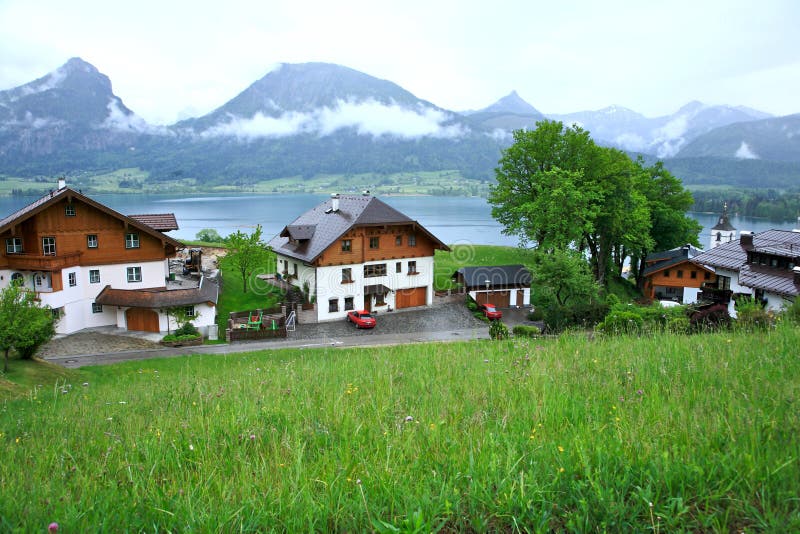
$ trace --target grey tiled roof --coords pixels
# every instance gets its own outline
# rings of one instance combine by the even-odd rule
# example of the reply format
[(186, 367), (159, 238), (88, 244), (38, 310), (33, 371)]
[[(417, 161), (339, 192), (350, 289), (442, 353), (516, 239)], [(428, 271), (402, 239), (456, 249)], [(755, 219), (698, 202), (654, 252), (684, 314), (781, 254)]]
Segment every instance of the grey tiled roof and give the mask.
[(131, 218), (161, 232), (175, 230), (179, 229), (175, 215), (172, 213), (166, 213), (164, 214), (147, 214), (127, 215)]
[(749, 264), (744, 264), (739, 271), (739, 281), (741, 285), (753, 288), (760, 289), (781, 295), (792, 296), (797, 296), (800, 292), (800, 285), (794, 283), (794, 276), (793, 272), (785, 269), (778, 269), (766, 266)]
[(143, 308), (156, 308), (178, 306), (187, 306), (206, 302), (217, 303), (219, 290), (217, 284), (205, 278), (200, 287), (170, 290), (160, 288), (154, 289), (128, 290), (116, 289), (106, 286), (96, 298), (95, 302), (102, 305), (110, 305)]
[(457, 270), (454, 276), (459, 275), (463, 278), (463, 283), (468, 287), (485, 287), (486, 282), (489, 281), (491, 286), (517, 286), (530, 287), (531, 281), (531, 274), (525, 266), (518, 264), (516, 265), (490, 266), (485, 266), (463, 267)]
[(732, 241), (715, 247), (693, 258), (693, 262), (727, 269), (736, 270), (747, 262), (747, 252), (751, 250), (787, 257), (800, 257), (800, 232), (773, 229), (762, 232), (753, 235), (753, 245), (741, 246), (741, 240)]
[[(339, 195), (339, 210), (332, 212), (332, 201), (328, 199), (301, 215), (267, 243), (275, 252), (307, 262), (312, 262), (323, 252), (354, 226), (405, 223), (417, 224), (419, 229), (426, 234), (437, 244), (445, 248), (447, 247), (413, 220), (375, 197), (368, 195)], [(294, 241), (289, 241), (291, 236)]]
[(17, 219), (35, 210), (39, 207), (49, 203), (52, 200), (56, 200), (61, 197), (66, 195), (69, 190), (68, 188), (62, 188), (62, 189), (48, 193), (26, 206), (0, 220), (0, 231), (3, 231), (8, 224)]
[(668, 250), (649, 254), (645, 260), (646, 266), (642, 274), (646, 276), (659, 271), (666, 269), (684, 262), (702, 253), (703, 252), (693, 246), (687, 244), (683, 246)]

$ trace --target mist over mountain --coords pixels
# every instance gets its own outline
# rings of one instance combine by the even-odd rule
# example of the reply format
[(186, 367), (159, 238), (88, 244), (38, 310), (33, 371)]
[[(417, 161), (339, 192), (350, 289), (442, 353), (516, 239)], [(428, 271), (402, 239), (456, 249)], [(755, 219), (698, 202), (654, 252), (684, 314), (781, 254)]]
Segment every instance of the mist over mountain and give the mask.
[[(0, 92), (0, 173), (21, 176), (103, 170), (135, 166), (150, 172), (150, 180), (165, 181), (189, 177), (201, 184), (244, 184), (281, 177), (309, 177), (318, 174), (377, 173), (458, 170), (466, 177), (490, 181), (502, 148), (509, 145), (514, 129), (535, 128), (536, 122), (548, 118), (583, 126), (598, 143), (662, 158), (679, 155), (684, 169), (721, 160), (727, 176), (736, 175), (737, 162), (748, 160), (748, 176), (767, 161), (797, 161), (798, 116), (765, 119), (766, 113), (744, 107), (712, 106), (693, 101), (669, 116), (649, 118), (622, 106), (564, 114), (543, 114), (514, 91), (484, 109), (460, 113), (440, 108), (393, 83), (338, 65), (323, 63), (281, 64), (213, 112), (165, 127), (149, 125), (113, 94), (111, 81), (90, 64), (75, 57), (51, 73), (22, 86)], [(712, 179), (701, 172), (686, 171), (701, 180)]]

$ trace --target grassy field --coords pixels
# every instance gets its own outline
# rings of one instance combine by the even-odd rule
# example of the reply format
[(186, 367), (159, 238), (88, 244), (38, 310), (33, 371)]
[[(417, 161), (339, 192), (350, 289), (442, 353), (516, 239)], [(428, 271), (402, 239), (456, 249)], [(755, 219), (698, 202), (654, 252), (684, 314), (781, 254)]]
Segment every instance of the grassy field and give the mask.
[[(282, 293), (276, 288), (258, 279), (254, 276), (249, 277), (248, 291), (244, 293), (241, 274), (232, 267), (224, 257), (219, 260), (220, 269), (223, 281), (217, 305), (217, 313), (220, 336), (224, 340), (224, 334), (230, 312), (273, 308), (283, 297)], [(258, 273), (275, 273), (275, 258), (273, 253), (271, 257), (271, 264), (258, 269)]]
[(28, 397), (3, 403), (0, 412), (0, 531), (42, 531), (54, 520), (67, 532), (106, 531), (338, 531), (427, 532), (442, 528), (446, 531), (789, 532), (800, 530), (800, 488), (799, 331), (784, 324), (769, 333), (598, 339), (575, 336), (546, 340), (436, 344), (365, 349), (313, 349), (155, 360), (84, 369), (79, 375), (34, 387)]

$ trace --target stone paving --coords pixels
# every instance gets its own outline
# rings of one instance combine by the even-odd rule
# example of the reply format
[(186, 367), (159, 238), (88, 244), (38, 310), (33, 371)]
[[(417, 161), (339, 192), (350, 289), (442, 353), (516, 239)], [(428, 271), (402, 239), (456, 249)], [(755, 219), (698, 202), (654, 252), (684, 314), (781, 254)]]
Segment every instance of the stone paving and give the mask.
[(73, 334), (58, 336), (39, 349), (37, 356), (45, 359), (56, 356), (62, 356), (86, 354), (115, 353), (136, 350), (144, 350), (161, 348), (158, 342), (162, 335), (143, 332), (131, 332), (117, 327), (100, 327), (84, 329)]

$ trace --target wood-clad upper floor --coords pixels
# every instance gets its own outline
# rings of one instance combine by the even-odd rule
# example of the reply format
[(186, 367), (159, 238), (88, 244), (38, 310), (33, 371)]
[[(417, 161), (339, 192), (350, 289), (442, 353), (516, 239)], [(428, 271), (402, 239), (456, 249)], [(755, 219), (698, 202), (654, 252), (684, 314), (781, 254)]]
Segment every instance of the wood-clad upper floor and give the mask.
[(410, 224), (371, 226), (357, 226), (352, 228), (324, 250), (314, 262), (315, 266), (330, 266), (362, 263), (385, 260), (433, 256), (437, 245), (426, 233), (420, 230), (416, 224)]
[(0, 236), (0, 268), (52, 271), (78, 265), (95, 265), (143, 261), (155, 261), (174, 256), (178, 242), (138, 222), (123, 216), (76, 193), (72, 195), (60, 192), (59, 196), (49, 202), (45, 202), (13, 219), (5, 221)]

